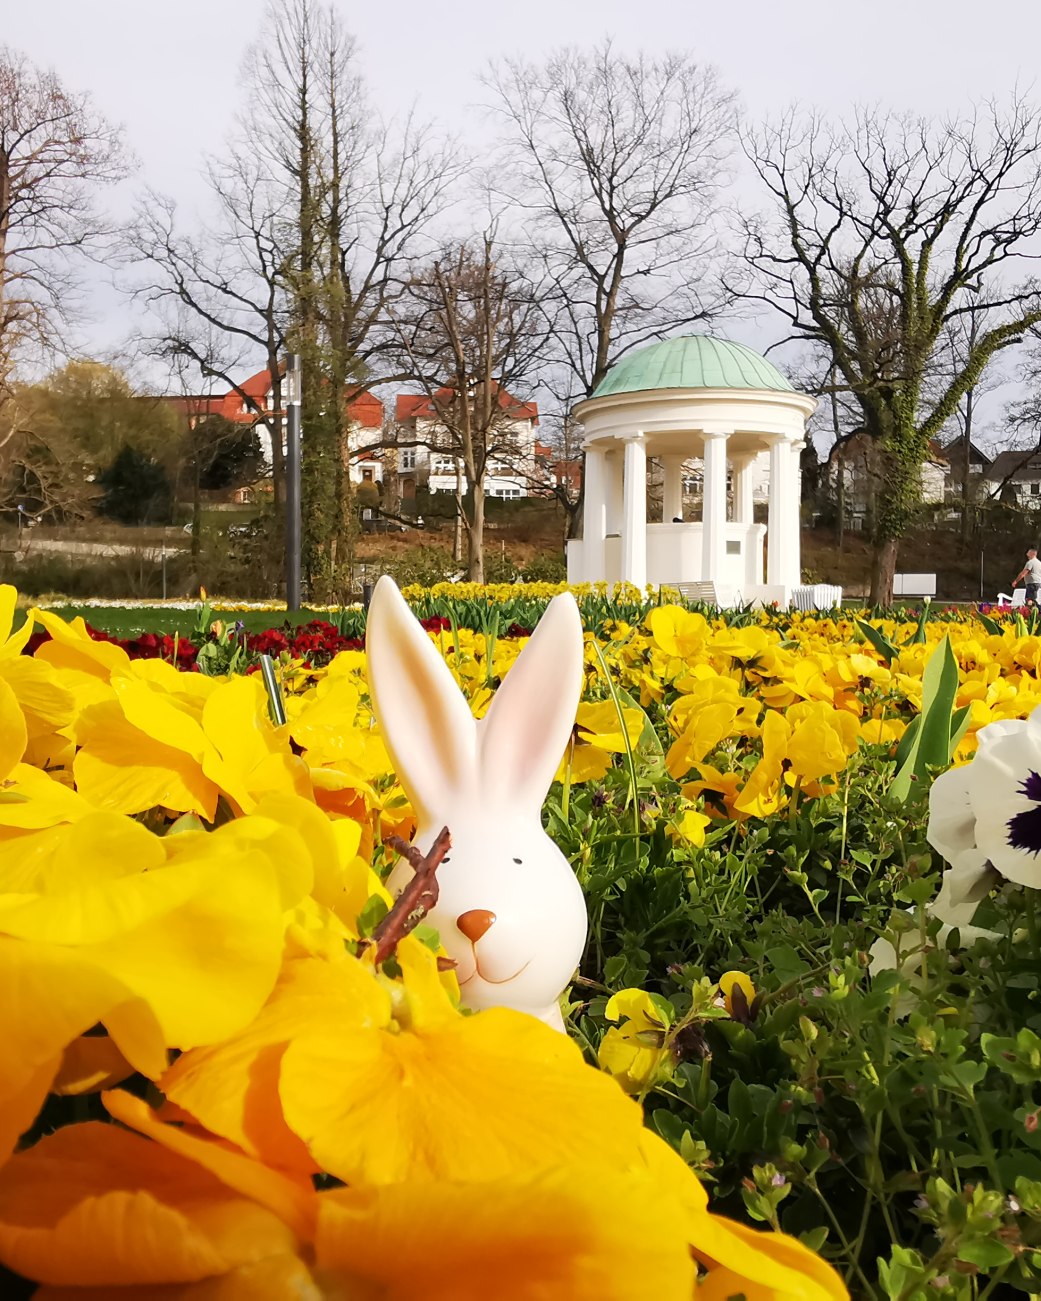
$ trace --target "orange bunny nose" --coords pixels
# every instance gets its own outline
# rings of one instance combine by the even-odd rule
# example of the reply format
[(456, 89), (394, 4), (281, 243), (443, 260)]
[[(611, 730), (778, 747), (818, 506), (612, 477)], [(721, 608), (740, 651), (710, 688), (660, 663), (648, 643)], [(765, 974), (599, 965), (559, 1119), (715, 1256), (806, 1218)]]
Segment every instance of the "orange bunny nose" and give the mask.
[(495, 912), (479, 909), (463, 912), (457, 919), (456, 924), (461, 933), (473, 944), (477, 943), (487, 932), (496, 920)]

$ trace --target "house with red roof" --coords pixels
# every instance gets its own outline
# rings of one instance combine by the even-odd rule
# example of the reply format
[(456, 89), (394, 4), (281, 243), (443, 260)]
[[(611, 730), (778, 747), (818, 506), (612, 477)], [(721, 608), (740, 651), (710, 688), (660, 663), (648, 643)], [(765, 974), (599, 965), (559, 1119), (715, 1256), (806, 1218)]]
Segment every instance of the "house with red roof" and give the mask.
[(212, 416), (221, 414), (222, 395), (210, 394), (175, 394), (160, 396), (157, 400), (187, 418), (188, 428), (193, 428), (202, 421)]
[[(446, 386), (432, 394), (398, 394), (395, 403), (395, 428), (397, 447), (397, 464), (402, 498), (413, 495), (417, 486), (424, 485), (431, 492), (456, 492), (461, 480), (461, 466), (451, 450), (452, 441), (438, 412), (453, 401), (454, 391)], [(517, 399), (500, 386), (495, 392), (502, 417), (495, 434), (495, 451), (487, 465), (485, 490), (487, 497), (518, 498), (535, 493), (540, 470), (536, 455), (538, 416), (537, 404)]]
[[(348, 469), (351, 480), (356, 483), (381, 481), (383, 476), (383, 461), (381, 452), (362, 450), (380, 441), (383, 427), (384, 407), (380, 399), (366, 389), (354, 393), (347, 401), (349, 461)], [(267, 463), (271, 463), (271, 429), (280, 425), (281, 413), (274, 412), (271, 373), (266, 367), (244, 380), (221, 398), (218, 413), (230, 421), (257, 426), (262, 452)]]

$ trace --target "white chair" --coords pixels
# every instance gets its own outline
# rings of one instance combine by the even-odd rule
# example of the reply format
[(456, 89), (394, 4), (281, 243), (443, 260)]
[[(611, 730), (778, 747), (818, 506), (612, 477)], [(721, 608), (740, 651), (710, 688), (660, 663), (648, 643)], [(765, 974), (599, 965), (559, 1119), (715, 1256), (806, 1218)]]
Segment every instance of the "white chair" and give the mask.
[(1015, 588), (1012, 594), (1003, 593), (999, 592), (997, 596), (997, 603), (1009, 605), (1014, 608), (1025, 606), (1026, 602), (1026, 588)]

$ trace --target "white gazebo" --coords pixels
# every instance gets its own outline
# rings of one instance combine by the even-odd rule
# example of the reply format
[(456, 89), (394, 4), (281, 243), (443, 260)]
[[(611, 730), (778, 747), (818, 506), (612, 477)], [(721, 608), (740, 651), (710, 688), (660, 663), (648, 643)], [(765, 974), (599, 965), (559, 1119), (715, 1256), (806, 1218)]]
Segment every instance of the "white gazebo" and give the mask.
[[(611, 369), (591, 397), (575, 406), (574, 415), (583, 427), (585, 460), (583, 538), (568, 544), (568, 582), (630, 582), (638, 586), (713, 581), (720, 603), (757, 600), (787, 605), (800, 581), (800, 453), (815, 400), (797, 392), (769, 361), (742, 345), (702, 335), (670, 339), (636, 350)], [(696, 457), (704, 464), (701, 520), (683, 518), (683, 465)], [(756, 524), (753, 515), (753, 464), (763, 452), (769, 455), (768, 524)], [(650, 457), (660, 461), (663, 488), (661, 518), (647, 518), (647, 467)], [(732, 510), (728, 510), (728, 475), (732, 484)]]

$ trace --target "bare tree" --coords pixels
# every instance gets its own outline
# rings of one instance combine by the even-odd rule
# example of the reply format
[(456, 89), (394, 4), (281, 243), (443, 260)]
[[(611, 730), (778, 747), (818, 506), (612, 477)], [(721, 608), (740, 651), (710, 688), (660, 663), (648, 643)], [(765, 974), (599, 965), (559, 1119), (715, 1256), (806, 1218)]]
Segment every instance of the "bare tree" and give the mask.
[[(1041, 319), (1041, 296), (1033, 279), (1014, 280), (1041, 229), (1041, 115), (1018, 98), (1005, 108), (989, 103), (968, 117), (929, 122), (898, 114), (859, 110), (849, 122), (829, 125), (816, 116), (790, 110), (777, 125), (746, 134), (744, 147), (772, 202), (769, 216), (746, 221), (746, 258), (752, 274), (742, 292), (782, 313), (798, 336), (818, 348), (860, 410), (860, 425), (878, 448), (883, 487), (876, 510), (871, 600), (889, 602), (899, 541), (919, 509), (922, 467), (930, 446), (997, 352), (1019, 342), (1024, 331)], [(950, 324), (980, 308), (990, 312), (988, 327), (975, 338), (960, 364), (943, 376), (940, 353)]]
[(431, 417), (417, 428), (415, 442), (452, 459), (458, 467), (457, 505), (466, 531), (468, 577), (473, 582), (484, 582), (485, 483), (495, 463), (514, 465), (523, 454), (518, 445), (516, 397), (529, 383), (544, 343), (540, 310), (524, 282), (499, 261), (493, 230), (480, 240), (447, 247), (427, 268), (413, 275), (392, 314), (399, 343), (408, 365), (424, 389)]
[[(575, 400), (591, 394), (615, 362), (628, 350), (676, 330), (711, 320), (724, 302), (714, 265), (718, 242), (714, 213), (736, 120), (735, 96), (721, 85), (714, 71), (686, 55), (622, 57), (608, 39), (589, 52), (563, 48), (538, 66), (519, 59), (495, 61), (484, 78), (504, 133), (491, 184), (516, 215), (516, 238), (529, 255), (550, 338), (551, 366), (544, 380), (563, 420)], [(560, 496), (573, 534), (581, 520), (581, 490)]]
[[(290, 310), (285, 278), (288, 255), (284, 248), (280, 197), (255, 157), (246, 149), (231, 149), (227, 160), (211, 161), (207, 173), (213, 204), (211, 226), (189, 236), (178, 229), (174, 202), (154, 193), (146, 196), (128, 233), (129, 259), (136, 269), (132, 292), (152, 308), (159, 326), (147, 343), (148, 350), (173, 362), (179, 357), (197, 366), (205, 380), (219, 379), (228, 391), (234, 391), (265, 431), (271, 451), (272, 492), (276, 508), (284, 504), (284, 462), (282, 368)], [(272, 380), (270, 405), (241, 385), (261, 358)]]
[[(348, 454), (350, 402), (374, 370), (385, 374), (393, 352), (385, 305), (399, 291), (412, 259), (434, 251), (424, 236), (466, 163), (461, 152), (410, 116), (401, 124), (382, 122), (367, 101), (354, 41), (343, 29), (335, 10), (314, 0), (275, 0), (267, 9), (260, 36), (247, 56), (244, 82), (250, 106), (225, 156), (210, 165), (216, 219), (210, 231), (190, 240), (174, 232), (171, 206), (151, 199), (136, 249), (158, 271), (148, 291), (153, 300), (175, 298), (196, 316), (203, 339), (214, 326), (228, 340), (224, 359), (214, 370), (234, 389), (244, 354), (262, 355), (273, 380), (272, 410), (255, 412), (271, 426), (275, 498), (283, 500), (280, 360), (287, 346), (302, 353), (304, 566), (314, 594), (333, 583), (336, 569), (349, 566)], [(179, 344), (200, 361), (193, 330), (182, 334)], [(242, 391), (243, 402), (253, 410), (257, 399)]]
[(1003, 477), (992, 483), (986, 495), (993, 500), (1002, 500), (1019, 471), (1023, 469), (1041, 453), (1041, 330), (1035, 328), (1030, 332), (1031, 343), (1021, 360), (1017, 375), (1021, 393), (1014, 401), (1008, 403), (1004, 412), (1005, 426), (1004, 435), (996, 440), (998, 453), (1016, 453), (1000, 459), (1004, 470)]
[(0, 45), (0, 403), (10, 397), (16, 363), (28, 352), (57, 349), (75, 306), (76, 261), (97, 250), (110, 226), (95, 204), (96, 190), (125, 176), (128, 166), (120, 132), (96, 112), (88, 96), (67, 92), (53, 72), (40, 70), (10, 48)]
[(623, 352), (673, 330), (709, 319), (722, 303), (711, 259), (716, 247), (713, 213), (735, 122), (735, 96), (721, 86), (714, 71), (683, 55), (622, 57), (607, 40), (587, 54), (573, 49), (558, 50), (541, 67), (514, 59), (492, 65), (485, 78), (504, 129), (497, 186), (519, 213), (554, 307), (553, 335), (567, 376), (566, 397), (588, 396)]
[[(961, 537), (964, 544), (969, 541), (980, 496), (981, 484), (973, 471), (973, 452), (980, 434), (980, 404), (987, 394), (1001, 387), (1008, 378), (996, 362), (992, 362), (976, 382), (969, 386), (957, 404), (951, 423), (957, 432), (945, 444), (943, 449), (951, 468), (952, 478), (958, 489)], [(974, 302), (967, 313), (951, 322), (947, 334), (949, 361), (945, 369), (955, 372), (963, 366), (982, 333), (989, 327), (989, 313)]]

